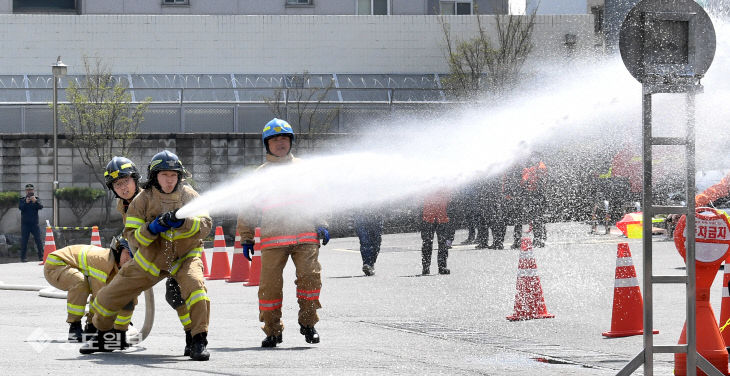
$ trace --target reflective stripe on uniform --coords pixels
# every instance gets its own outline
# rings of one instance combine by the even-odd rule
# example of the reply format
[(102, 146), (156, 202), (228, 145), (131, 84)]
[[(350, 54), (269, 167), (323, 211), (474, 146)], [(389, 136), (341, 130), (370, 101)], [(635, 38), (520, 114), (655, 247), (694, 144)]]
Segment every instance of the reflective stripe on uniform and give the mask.
[(261, 238), (261, 247), (262, 249), (274, 247), (279, 247), (283, 246), (299, 244), (304, 243), (308, 243), (319, 244), (319, 240), (316, 233), (301, 233), (297, 235), (289, 235), (273, 237)]
[(184, 315), (178, 317), (182, 325), (185, 326), (186, 326), (192, 323), (189, 312)]
[(202, 300), (205, 300), (210, 301), (208, 297), (206, 292), (203, 290), (197, 290), (192, 292), (186, 301), (186, 305), (189, 310), (190, 310), (193, 305)]
[(191, 229), (186, 232), (182, 233), (176, 233), (174, 237), (174, 240), (182, 239), (191, 237), (192, 236), (200, 230), (200, 218), (198, 217), (194, 217), (192, 218), (188, 218), (193, 220), (193, 225), (192, 223)]
[(46, 263), (53, 265), (66, 265), (66, 264), (62, 259), (57, 256), (53, 254), (49, 254), (47, 258), (46, 259)]
[(102, 283), (106, 283), (108, 275), (104, 272), (88, 265), (87, 254), (89, 249), (85, 248), (79, 253), (78, 259), (80, 268), (84, 275), (88, 277), (92, 277), (102, 282)]
[(134, 233), (135, 238), (141, 245), (145, 246), (149, 246), (152, 243), (153, 239), (146, 238), (145, 236), (141, 234), (142, 227), (139, 227)]
[(69, 303), (67, 303), (67, 312), (70, 314), (79, 316), (83, 316), (85, 313), (85, 306), (76, 305)]
[(282, 306), (282, 299), (277, 299), (279, 300), (259, 300), (259, 309), (262, 311), (267, 311), (271, 310), (280, 309)]
[(180, 267), (185, 260), (189, 258), (196, 257), (202, 257), (203, 248), (201, 246), (190, 251), (181, 258), (174, 261), (172, 265), (170, 270), (170, 274), (174, 276), (178, 272)]
[(134, 217), (127, 217), (125, 225), (126, 227), (133, 228), (137, 229), (141, 227), (146, 223), (143, 219)]
[(319, 299), (320, 291), (319, 289), (315, 290), (303, 290), (297, 289), (297, 298), (299, 299), (312, 300), (317, 300)]
[(117, 311), (112, 311), (108, 310), (98, 303), (98, 298), (95, 298), (93, 302), (91, 304), (91, 308), (97, 313), (103, 316), (108, 317), (113, 316), (117, 314)]
[(153, 263), (147, 260), (142, 254), (142, 252), (136, 252), (134, 258), (135, 262), (144, 270), (154, 276), (158, 277), (160, 273), (160, 269)]
[(131, 320), (132, 315), (126, 316), (117, 315), (117, 316), (114, 322), (115, 325), (119, 325), (121, 326), (129, 324)]

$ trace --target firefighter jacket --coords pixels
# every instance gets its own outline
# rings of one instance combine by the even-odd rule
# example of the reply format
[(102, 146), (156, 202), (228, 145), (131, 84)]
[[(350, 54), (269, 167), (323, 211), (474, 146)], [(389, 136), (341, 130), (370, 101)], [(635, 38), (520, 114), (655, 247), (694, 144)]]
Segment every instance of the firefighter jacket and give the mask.
[(424, 198), (422, 217), (422, 221), (429, 223), (448, 223), (449, 219), (448, 212), (451, 199), (451, 192), (446, 189), (440, 189)]
[[(326, 222), (321, 218), (316, 217), (296, 208), (298, 202), (291, 201), (282, 205), (280, 202), (264, 203), (257, 203), (252, 206), (241, 211), (238, 216), (237, 229), (240, 234), (242, 243), (254, 244), (254, 231), (256, 227), (261, 227), (261, 249), (280, 247), (301, 244), (313, 244), (320, 245), (316, 230), (318, 226), (327, 226)], [(266, 162), (257, 168), (256, 173), (264, 170), (298, 163), (299, 159), (290, 153), (283, 157), (278, 157), (270, 154), (266, 154)]]
[(82, 272), (88, 282), (91, 293), (95, 295), (100, 289), (108, 284), (114, 277), (119, 270), (112, 252), (107, 248), (103, 248), (92, 245), (71, 245), (53, 252), (46, 258), (46, 263), (55, 266), (68, 266), (77, 269)]
[(719, 198), (727, 196), (730, 194), (730, 174), (728, 174), (718, 183), (709, 187), (699, 194), (695, 196), (695, 207), (707, 206), (711, 201), (715, 201)]
[[(122, 223), (126, 224), (127, 214), (128, 209), (131, 202), (135, 197), (144, 191), (144, 190), (140, 188), (133, 198), (129, 201), (119, 198), (117, 200), (117, 210), (122, 216)], [(130, 245), (131, 248), (133, 248), (132, 251), (134, 252), (136, 248)], [(123, 234), (124, 239), (128, 241), (125, 235)]]
[(534, 165), (526, 167), (522, 170), (522, 179), (521, 184), (524, 189), (528, 192), (537, 192), (541, 191), (547, 171), (546, 165), (541, 161), (540, 161)]
[(202, 215), (185, 219), (182, 226), (178, 228), (172, 228), (160, 234), (152, 234), (148, 228), (148, 224), (165, 212), (181, 208), (185, 204), (198, 197), (198, 193), (187, 185), (181, 184), (176, 190), (169, 194), (162, 193), (159, 189), (153, 188), (142, 191), (131, 202), (128, 210), (125, 224), (124, 235), (131, 247), (137, 249), (134, 258), (135, 262), (144, 270), (154, 276), (159, 276), (163, 269), (174, 276), (184, 260), (193, 257), (200, 257), (203, 250), (203, 239), (211, 232), (212, 220), (208, 215)]

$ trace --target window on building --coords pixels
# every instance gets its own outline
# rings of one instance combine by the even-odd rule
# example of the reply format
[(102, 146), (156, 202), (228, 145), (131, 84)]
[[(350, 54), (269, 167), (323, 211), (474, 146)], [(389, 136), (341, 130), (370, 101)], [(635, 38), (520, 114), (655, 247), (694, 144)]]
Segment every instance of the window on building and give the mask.
[(313, 0), (286, 0), (286, 5), (311, 5), (313, 4)]
[(357, 14), (362, 15), (386, 15), (390, 14), (390, 0), (358, 0), (357, 5)]
[(78, 10), (76, 0), (13, 0), (13, 12), (59, 12), (63, 13), (70, 12), (77, 12)]
[(163, 0), (163, 5), (189, 5), (189, 0)]
[(440, 13), (446, 15), (472, 15), (472, 1), (440, 1)]

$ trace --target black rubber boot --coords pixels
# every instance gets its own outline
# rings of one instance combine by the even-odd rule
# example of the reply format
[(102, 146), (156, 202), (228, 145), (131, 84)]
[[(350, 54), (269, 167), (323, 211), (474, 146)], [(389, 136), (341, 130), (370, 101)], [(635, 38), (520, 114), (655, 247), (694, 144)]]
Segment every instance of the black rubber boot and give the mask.
[(278, 335), (267, 336), (261, 343), (261, 347), (267, 348), (276, 347), (277, 344), (282, 343), (283, 339), (282, 338), (282, 334), (278, 334)]
[(130, 347), (126, 340), (126, 331), (119, 330), (115, 329), (113, 329), (113, 334), (114, 332), (117, 337), (116, 338), (118, 341), (119, 346), (119, 350), (124, 350)]
[(82, 342), (83, 338), (82, 328), (80, 320), (76, 322), (74, 322), (70, 323), (68, 335), (68, 341), (77, 342)]
[(447, 275), (450, 274), (450, 270), (448, 268), (444, 267), (439, 267), (439, 269), (438, 273), (443, 275)]
[(108, 331), (99, 331), (97, 335), (87, 341), (79, 350), (81, 354), (91, 354), (97, 352), (109, 352), (120, 349), (120, 344), (118, 339), (118, 335), (113, 329)]
[(191, 354), (192, 344), (193, 340), (192, 338), (191, 331), (186, 329), (185, 334), (185, 338), (186, 344), (184, 350), (184, 356), (190, 356)]
[(205, 361), (209, 360), (210, 355), (206, 348), (208, 343), (207, 340), (207, 332), (199, 333), (192, 337), (192, 343), (190, 355), (191, 359), (198, 361)]
[(300, 333), (304, 335), (305, 337), (305, 341), (308, 343), (319, 343), (320, 339), (319, 335), (317, 331), (314, 327), (308, 327), (302, 326), (300, 323)]

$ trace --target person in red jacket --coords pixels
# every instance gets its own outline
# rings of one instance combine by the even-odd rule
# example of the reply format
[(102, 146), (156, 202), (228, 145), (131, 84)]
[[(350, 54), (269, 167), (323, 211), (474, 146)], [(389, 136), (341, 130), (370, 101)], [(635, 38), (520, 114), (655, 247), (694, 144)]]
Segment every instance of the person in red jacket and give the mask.
[(695, 206), (698, 207), (704, 206), (708, 206), (711, 202), (723, 197), (730, 195), (730, 173), (721, 179), (721, 181), (709, 187), (700, 193), (695, 196)]
[(450, 270), (447, 267), (448, 250), (453, 240), (453, 232), (448, 213), (451, 200), (451, 192), (447, 189), (439, 189), (425, 197), (423, 205), (421, 229), (422, 247), (422, 274), (426, 275), (430, 274), (430, 267), (432, 255), (434, 232), (437, 237), (438, 250), (437, 259), (439, 274), (450, 274)]

